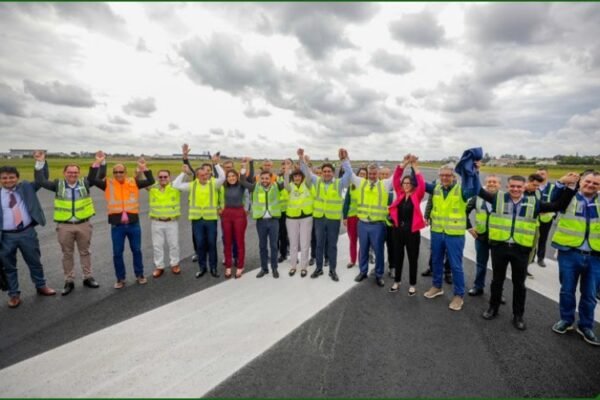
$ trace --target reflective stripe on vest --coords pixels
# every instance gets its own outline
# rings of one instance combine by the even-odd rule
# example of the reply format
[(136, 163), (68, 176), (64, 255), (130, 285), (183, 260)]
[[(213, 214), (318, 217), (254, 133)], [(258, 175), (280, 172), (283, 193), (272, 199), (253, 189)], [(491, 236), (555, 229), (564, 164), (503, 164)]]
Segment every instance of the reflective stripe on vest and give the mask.
[(312, 215), (313, 211), (314, 197), (314, 186), (312, 186), (310, 190), (303, 181), (299, 187), (292, 183), (290, 186), (289, 200), (287, 210), (287, 216), (294, 218), (299, 217), (303, 214), (307, 216)]
[(525, 215), (521, 216), (517, 215), (513, 217), (513, 210), (514, 204), (505, 202), (505, 193), (500, 191), (497, 195), (495, 210), (490, 214), (489, 221), (489, 239), (493, 241), (506, 242), (511, 238), (511, 231), (513, 240), (518, 244), (525, 247), (533, 247), (535, 238), (536, 230), (539, 224), (537, 219), (534, 215), (537, 199), (533, 196), (529, 196), (525, 197), (521, 204), (521, 208), (525, 207)]
[(355, 188), (350, 188), (350, 203), (347, 217), (352, 217), (357, 216), (358, 212), (358, 201), (360, 192), (359, 191), (357, 187), (353, 187)]
[[(587, 206), (584, 201), (579, 201), (575, 195), (564, 213), (559, 213), (557, 226), (552, 241), (557, 244), (563, 246), (578, 248), (582, 246), (585, 240), (587, 232), (589, 246), (595, 251), (600, 251), (600, 218), (590, 218), (589, 225), (586, 219), (583, 208)], [(600, 198), (596, 196), (594, 203), (598, 215), (600, 216)], [(576, 215), (578, 211), (581, 215)]]
[(108, 179), (106, 187), (105, 196), (108, 203), (107, 206), (108, 214), (119, 214), (124, 211), (128, 213), (137, 214), (139, 213), (139, 190), (134, 179), (128, 177), (123, 184), (120, 183), (114, 179)]
[(215, 179), (211, 178), (206, 184), (201, 184), (196, 178), (191, 185), (191, 192), (189, 196), (189, 220), (195, 220), (203, 219), (206, 220), (217, 220), (218, 216), (217, 207), (218, 193), (215, 187)]
[(455, 184), (444, 199), (442, 187), (439, 184), (435, 186), (433, 194), (433, 205), (431, 213), (431, 232), (444, 233), (451, 235), (464, 235), (466, 228), (466, 203), (462, 196), (460, 184)]
[[(552, 212), (547, 212), (549, 213), (540, 213), (539, 216), (539, 220), (544, 223), (546, 223), (551, 222), (556, 213)], [(548, 197), (546, 201), (551, 202), (552, 195), (553, 189), (554, 191), (555, 185), (553, 184), (549, 184), (550, 188), (548, 192)]]
[(388, 214), (388, 193), (385, 189), (384, 181), (378, 181), (371, 190), (371, 181), (364, 179), (360, 188), (360, 197), (357, 204), (357, 214), (359, 219), (377, 222), (385, 222)]
[[(290, 197), (289, 192), (286, 190), (281, 190), (279, 196), (279, 203), (281, 211), (281, 212), (285, 212), (287, 213), (289, 199)], [(283, 182), (283, 177), (279, 177), (278, 182)]]
[(315, 193), (313, 215), (314, 218), (320, 218), (324, 217), (331, 220), (340, 220), (342, 216), (344, 198), (339, 194), (340, 180), (336, 180), (328, 184), (327, 189), (324, 181), (319, 177), (315, 186)]
[(161, 192), (159, 184), (155, 184), (149, 191), (149, 216), (152, 218), (176, 218), (181, 215), (180, 206), (180, 191), (174, 188), (169, 183)]
[(263, 218), (267, 211), (268, 211), (271, 217), (281, 217), (281, 210), (279, 204), (279, 190), (276, 184), (271, 184), (267, 192), (262, 185), (256, 185), (256, 186), (253, 192), (252, 215), (253, 219), (258, 219)]
[(95, 213), (93, 203), (88, 190), (85, 186), (84, 178), (80, 178), (78, 181), (78, 186), (76, 189), (79, 193), (80, 197), (74, 201), (72, 199), (68, 199), (66, 195), (67, 186), (64, 180), (59, 180), (54, 201), (54, 221), (59, 222), (65, 222), (70, 220), (74, 217), (78, 220), (90, 219)]
[(486, 205), (484, 200), (478, 197), (476, 199), (476, 208), (475, 206), (476, 213), (475, 218), (476, 222), (475, 231), (479, 234), (485, 234), (487, 231), (487, 227), (489, 215), (488, 209)]

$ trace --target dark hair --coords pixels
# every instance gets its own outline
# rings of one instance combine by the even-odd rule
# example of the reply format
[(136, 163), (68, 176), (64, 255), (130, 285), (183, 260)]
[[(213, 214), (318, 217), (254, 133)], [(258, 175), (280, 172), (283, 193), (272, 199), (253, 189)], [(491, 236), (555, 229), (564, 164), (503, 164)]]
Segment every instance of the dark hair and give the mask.
[(361, 167), (357, 169), (357, 171), (356, 175), (357, 175), (361, 172), (359, 171), (366, 171), (364, 172), (368, 174), (368, 169), (365, 167)]
[(334, 166), (330, 163), (326, 163), (322, 164), (320, 168), (322, 172), (324, 168), (330, 168), (334, 173), (335, 169)]
[(532, 174), (530, 174), (527, 179), (529, 182), (533, 182), (536, 181), (540, 183), (543, 183), (544, 180), (542, 176), (536, 173)]
[(158, 175), (162, 172), (166, 172), (167, 174), (167, 175), (171, 176), (171, 174), (169, 170), (165, 169), (159, 169), (157, 175)]
[[(225, 177), (226, 179), (224, 184), (228, 187), (237, 185), (238, 183), (239, 185), (240, 176), (238, 172), (234, 169), (231, 169), (225, 173)], [(236, 177), (238, 181), (236, 184), (231, 185), (227, 180), (227, 178), (229, 174), (234, 174)]]
[(209, 167), (212, 172), (213, 168), (212, 164), (208, 163), (203, 163), (200, 168), (202, 168)]
[(600, 175), (600, 172), (597, 171), (593, 169), (588, 169), (581, 173), (581, 178), (583, 178), (589, 175), (596, 176)]
[(5, 174), (14, 174), (18, 179), (20, 176), (20, 175), (17, 168), (13, 166), (4, 166), (0, 167), (0, 175)]
[(525, 183), (526, 181), (526, 180), (523, 176), (517, 175), (513, 175), (509, 177), (507, 181), (512, 181), (510, 180), (517, 181)]
[(300, 175), (304, 180), (305, 176), (304, 173), (299, 169), (295, 169), (290, 175), (292, 177)]
[(263, 170), (261, 169), (260, 175), (263, 176), (261, 175), (268, 174), (270, 176), (271, 176), (271, 172), (269, 171)]
[(63, 169), (63, 173), (66, 172), (67, 169), (71, 167), (76, 167), (80, 172), (80, 166), (76, 164), (68, 164), (66, 165), (65, 165)]

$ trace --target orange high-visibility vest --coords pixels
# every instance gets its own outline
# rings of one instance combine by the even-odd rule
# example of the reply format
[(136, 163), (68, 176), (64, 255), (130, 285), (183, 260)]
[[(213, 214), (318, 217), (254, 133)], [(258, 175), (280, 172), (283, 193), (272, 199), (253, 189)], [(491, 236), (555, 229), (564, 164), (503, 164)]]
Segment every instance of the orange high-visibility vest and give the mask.
[(107, 201), (107, 206), (108, 214), (120, 214), (124, 211), (128, 213), (137, 214), (139, 213), (139, 190), (134, 179), (130, 178), (127, 178), (124, 183), (120, 183), (115, 179), (107, 179), (106, 184), (105, 197)]

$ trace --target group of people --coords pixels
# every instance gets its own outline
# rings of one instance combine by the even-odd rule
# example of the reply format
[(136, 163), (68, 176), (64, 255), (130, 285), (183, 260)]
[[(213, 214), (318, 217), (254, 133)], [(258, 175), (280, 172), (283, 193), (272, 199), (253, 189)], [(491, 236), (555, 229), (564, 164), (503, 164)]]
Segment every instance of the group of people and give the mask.
[[(513, 283), (512, 322), (517, 329), (525, 330), (526, 279), (529, 264), (537, 254), (537, 264), (543, 268), (546, 243), (553, 221), (557, 221), (551, 244), (557, 249), (560, 274), (560, 319), (551, 329), (563, 335), (575, 325), (576, 287), (580, 287), (578, 332), (589, 344), (600, 345), (593, 331), (594, 312), (600, 281), (600, 172), (567, 173), (554, 184), (549, 184), (545, 168), (529, 177), (509, 176), (504, 192), (499, 176), (487, 175), (482, 188), (479, 178), (481, 148), (466, 150), (457, 165), (440, 167), (437, 182), (426, 182), (415, 155), (407, 154), (394, 171), (383, 171), (375, 164), (353, 170), (347, 149), (338, 149), (339, 167), (327, 162), (314, 169), (303, 149), (297, 149), (297, 161), (285, 159), (278, 174), (270, 161), (265, 161), (255, 176), (253, 159), (243, 158), (239, 172), (230, 160), (221, 164), (218, 153), (195, 170), (188, 159), (190, 148), (184, 144), (182, 172), (172, 180), (169, 170), (158, 170), (156, 181), (143, 158), (138, 160), (136, 171), (130, 176), (124, 164), (113, 165), (111, 177), (107, 177), (106, 155), (99, 150), (86, 178), (81, 176), (79, 165), (65, 165), (62, 178), (51, 180), (44, 152), (35, 151), (35, 182), (19, 181), (18, 169), (8, 166), (0, 167), (1, 199), (0, 258), (7, 285), (10, 308), (16, 308), (21, 303), (15, 253), (20, 249), (38, 293), (47, 297), (57, 293), (46, 284), (35, 226), (46, 222), (36, 191), (42, 188), (55, 192), (54, 211), (58, 241), (62, 250), (65, 284), (61, 295), (67, 295), (75, 289), (74, 252), (77, 244), (85, 287), (99, 288), (93, 276), (90, 255), (92, 232), (90, 218), (96, 213), (90, 194), (92, 186), (104, 191), (111, 234), (116, 281), (113, 288), (120, 289), (126, 285), (126, 270), (123, 255), (126, 239), (132, 251), (134, 272), (138, 285), (147, 284), (142, 257), (139, 190), (148, 189), (154, 260), (153, 278), (160, 278), (168, 266), (173, 274), (180, 274), (179, 227), (181, 192), (188, 192), (188, 212), (198, 266), (197, 279), (208, 273), (219, 278), (217, 247), (219, 220), (222, 230), (225, 278), (242, 278), (245, 265), (245, 237), (249, 214), (256, 223), (260, 253), (260, 269), (256, 277), (279, 277), (278, 265), (290, 254), (289, 276), (308, 277), (311, 264), (316, 264), (309, 277), (319, 279), (327, 265), (330, 279), (337, 282), (337, 243), (342, 223), (346, 227), (350, 241), (350, 269), (358, 263), (357, 283), (369, 278), (369, 258), (374, 258), (374, 283), (384, 288), (386, 248), (389, 266), (395, 279), (388, 291), (396, 292), (400, 290), (405, 253), (408, 260), (409, 296), (415, 295), (422, 228), (431, 226), (431, 288), (423, 294), (429, 300), (443, 295), (443, 274), (453, 285), (453, 296), (448, 308), (456, 312), (463, 308), (465, 293), (475, 297), (484, 293), (487, 264), (491, 257), (493, 273), (489, 306), (481, 316), (490, 321), (498, 316), (507, 268), (510, 263)], [(473, 287), (466, 291), (463, 267), (463, 253), (467, 231), (476, 239), (476, 277)], [(427, 192), (429, 203), (424, 216), (420, 206)], [(164, 246), (169, 248), (169, 261), (165, 260)], [(475, 227), (468, 214), (475, 212)]]

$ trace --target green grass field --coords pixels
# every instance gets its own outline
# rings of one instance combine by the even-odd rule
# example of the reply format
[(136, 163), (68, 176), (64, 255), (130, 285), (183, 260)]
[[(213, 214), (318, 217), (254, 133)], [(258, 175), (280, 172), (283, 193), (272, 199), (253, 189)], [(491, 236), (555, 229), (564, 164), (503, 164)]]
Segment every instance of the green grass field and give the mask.
[[(492, 173), (502, 175), (519, 175), (526, 176), (537, 171), (537, 167), (533, 166), (511, 167), (494, 167), (482, 166), (481, 171), (487, 173)], [(561, 165), (559, 166), (549, 166), (548, 169), (549, 179), (558, 179), (569, 172), (575, 172), (579, 173), (589, 168), (599, 170), (599, 166), (582, 165), (570, 166)], [(421, 166), (433, 168), (439, 168), (443, 163), (423, 163)]]

